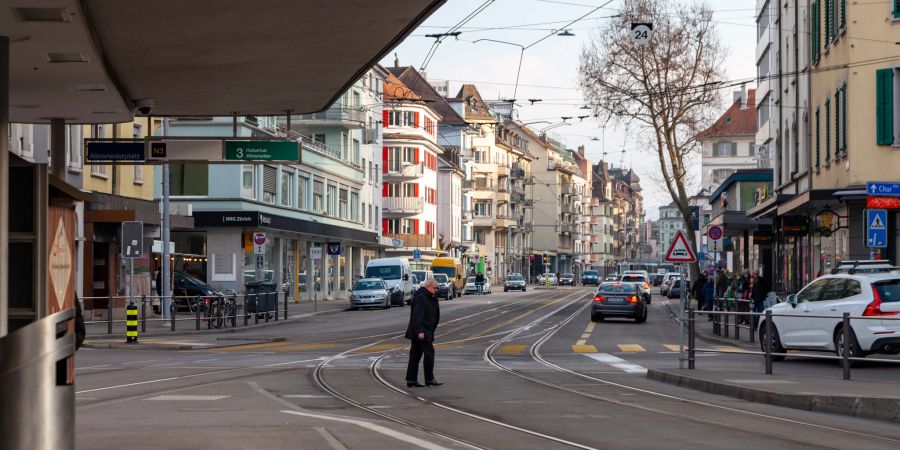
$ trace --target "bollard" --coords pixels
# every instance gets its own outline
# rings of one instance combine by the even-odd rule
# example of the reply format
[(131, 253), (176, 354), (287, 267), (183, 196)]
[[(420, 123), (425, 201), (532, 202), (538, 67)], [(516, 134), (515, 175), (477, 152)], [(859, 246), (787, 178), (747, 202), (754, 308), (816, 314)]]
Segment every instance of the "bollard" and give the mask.
[(278, 302), (279, 292), (275, 292), (274, 295), (275, 295), (275, 299), (273, 304), (274, 310), (274, 320), (277, 321), (279, 320), (279, 306)]
[(851, 334), (849, 313), (844, 311), (842, 318), (843, 323), (842, 330), (843, 340), (841, 352), (842, 356), (843, 375), (843, 379), (847, 380), (851, 380), (851, 362), (849, 358), (850, 356), (850, 344)]
[(236, 327), (237, 308), (236, 299), (237, 298), (227, 299), (229, 305), (232, 307), (230, 308), (231, 314), (231, 325), (233, 328)]
[[(200, 330), (201, 324), (200, 326), (201, 321), (200, 316), (200, 303), (199, 298), (198, 300), (195, 304), (194, 310), (195, 314), (195, 324), (196, 330)], [(190, 302), (190, 300), (187, 301)]]
[(126, 343), (138, 343), (138, 308), (134, 303), (130, 303), (126, 309)]
[(288, 297), (287, 293), (285, 293), (284, 300), (284, 313), (283, 320), (287, 320), (288, 318)]
[(254, 324), (258, 324), (259, 322), (259, 309), (260, 311), (259, 302), (259, 293), (254, 293), (256, 294), (253, 294), (255, 298), (254, 305), (254, 316), (255, 320)]
[(689, 308), (688, 333), (688, 369), (695, 369), (695, 312), (694, 308)]
[(735, 340), (739, 341), (740, 339), (740, 329), (739, 325), (741, 316), (734, 316), (734, 332)]
[(243, 320), (243, 324), (245, 327), (248, 326), (248, 318), (249, 320), (247, 305), (247, 294), (242, 294), (242, 308)]
[(771, 375), (773, 371), (772, 368), (772, 358), (771, 354), (772, 350), (772, 340), (773, 336), (772, 317), (771, 310), (766, 310), (765, 315), (766, 315), (765, 328), (765, 336), (766, 342), (764, 343), (765, 355), (765, 368), (766, 374)]
[(112, 331), (113, 317), (113, 307), (112, 305), (113, 299), (112, 295), (109, 295), (108, 298), (107, 314), (108, 316), (107, 320), (108, 324), (108, 334), (112, 334), (113, 330)]
[(173, 298), (170, 298), (170, 302), (169, 303), (170, 305), (169, 310), (170, 308), (171, 327), (171, 331), (175, 331), (176, 321), (175, 313), (177, 309)]
[(724, 319), (723, 329), (724, 331), (724, 337), (727, 338), (729, 337), (729, 332), (730, 334), (729, 327), (729, 319), (730, 315), (726, 314), (721, 314), (721, 315)]
[(268, 323), (271, 312), (268, 308), (268, 304), (271, 299), (270, 295), (272, 294), (268, 292), (264, 294), (265, 296), (265, 322)]
[(146, 332), (146, 321), (147, 323), (146, 314), (146, 296), (142, 296), (141, 301), (141, 331), (142, 333)]

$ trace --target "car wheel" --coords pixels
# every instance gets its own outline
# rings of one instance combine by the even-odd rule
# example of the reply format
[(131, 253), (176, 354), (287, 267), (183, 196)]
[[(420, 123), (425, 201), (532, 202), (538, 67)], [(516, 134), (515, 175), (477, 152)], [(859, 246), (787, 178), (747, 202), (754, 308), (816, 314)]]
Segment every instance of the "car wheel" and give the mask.
[[(861, 348), (851, 326), (850, 335), (850, 340), (849, 345), (850, 357), (858, 358), (862, 358), (866, 356), (866, 354)], [(840, 357), (843, 356), (842, 352), (844, 341), (843, 327), (839, 326), (835, 332), (834, 341), (836, 355)], [(859, 361), (851, 361), (851, 365), (854, 366), (858, 365)]]
[(504, 290), (504, 292), (508, 292), (508, 288), (505, 287)]
[(391, 308), (391, 304), (390, 300), (386, 299), (385, 304), (384, 302), (383, 309), (385, 309), (386, 310)]
[(155, 305), (152, 307), (154, 314), (160, 314), (160, 307), (159, 305)]
[(360, 308), (355, 307), (351, 307), (350, 306), (349, 311), (356, 311)]
[(642, 323), (646, 322), (647, 318), (647, 309), (643, 307), (642, 313), (640, 316), (635, 318), (635, 323)]
[[(777, 327), (772, 323), (772, 339), (771, 348), (773, 353), (785, 353), (786, 349), (782, 345), (780, 341), (780, 336)], [(759, 341), (761, 346), (761, 350), (764, 354), (766, 350), (766, 328), (770, 324), (767, 322), (763, 322), (759, 327)], [(774, 355), (771, 357), (773, 361), (782, 361), (786, 357), (778, 355)]]
[(523, 293), (527, 291), (527, 289), (523, 287), (522, 291)]

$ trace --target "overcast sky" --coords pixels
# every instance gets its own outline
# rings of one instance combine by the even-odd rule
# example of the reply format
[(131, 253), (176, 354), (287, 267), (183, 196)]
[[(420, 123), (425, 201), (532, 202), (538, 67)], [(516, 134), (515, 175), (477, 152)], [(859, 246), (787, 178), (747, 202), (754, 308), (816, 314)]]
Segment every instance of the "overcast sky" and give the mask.
[[(493, 39), (528, 45), (548, 35), (552, 36), (525, 51), (517, 95), (519, 116), (526, 122), (544, 120), (555, 123), (563, 116), (588, 115), (590, 111), (578, 109), (583, 105), (582, 96), (577, 87), (579, 56), (594, 29), (617, 10), (618, 0), (568, 27), (575, 36), (557, 36), (552, 31), (604, 4), (606, 0), (496, 0), (463, 27), (459, 39), (447, 38), (438, 48), (425, 69), (430, 79), (451, 80), (451, 95), (455, 95), (462, 82), (474, 82), (485, 99), (512, 98), (520, 49), (516, 46), (483, 41), (472, 43), (479, 39)], [(651, 173), (660, 173), (655, 155), (629, 142), (622, 131), (608, 128), (604, 134), (598, 123), (588, 119), (581, 122), (573, 118), (575, 124), (552, 129), (571, 149), (585, 145), (588, 158), (594, 161), (604, 159), (617, 166), (633, 167), (642, 180), (647, 218), (658, 217), (658, 207), (672, 201), (664, 187), (651, 181)], [(755, 56), (756, 36), (754, 0), (711, 0), (706, 2), (715, 10), (713, 18), (728, 52), (724, 70), (729, 80), (755, 77)], [(395, 50), (402, 66), (411, 65), (421, 67), (434, 41), (425, 34), (446, 32), (483, 4), (486, 0), (448, 0), (446, 4), (431, 17)], [(381, 62), (386, 66), (393, 65), (395, 56), (391, 54)], [(544, 100), (531, 106), (525, 99), (538, 98)], [(731, 99), (731, 92), (723, 92), (723, 98)], [(549, 124), (539, 123), (532, 126), (538, 129)], [(695, 173), (699, 173), (699, 158), (697, 158)]]

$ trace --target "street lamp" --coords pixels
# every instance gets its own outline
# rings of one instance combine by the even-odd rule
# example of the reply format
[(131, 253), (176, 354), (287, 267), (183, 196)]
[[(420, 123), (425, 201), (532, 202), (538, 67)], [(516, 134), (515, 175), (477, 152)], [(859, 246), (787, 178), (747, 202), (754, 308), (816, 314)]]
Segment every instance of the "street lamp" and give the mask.
[(512, 98), (516, 97), (519, 79), (525, 48), (523, 45), (511, 42), (493, 39), (485, 38), (476, 40), (472, 43), (477, 43), (483, 41), (498, 43), (509, 45), (516, 46), (520, 48), (520, 56), (517, 71), (516, 79), (514, 87), (514, 92)]

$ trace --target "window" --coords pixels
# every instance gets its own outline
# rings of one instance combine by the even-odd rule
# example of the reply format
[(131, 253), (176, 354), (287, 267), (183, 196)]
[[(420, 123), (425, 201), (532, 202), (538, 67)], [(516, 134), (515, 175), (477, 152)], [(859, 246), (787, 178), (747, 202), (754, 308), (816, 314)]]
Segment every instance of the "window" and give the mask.
[(368, 222), (370, 227), (374, 226), (375, 222), (375, 218), (372, 212), (373, 205), (369, 203), (368, 208), (368, 216), (369, 222)]
[[(894, 131), (894, 97), (893, 88), (894, 68), (886, 68), (876, 70), (876, 141), (877, 145), (891, 145), (895, 142)], [(897, 10), (895, 5), (895, 17), (897, 17)]]
[(241, 193), (242, 197), (251, 199), (255, 199), (255, 165), (242, 165), (242, 188)]
[(767, 4), (760, 9), (760, 14), (757, 19), (757, 40), (760, 40), (765, 32), (769, 26), (771, 13), (769, 10), (769, 4), (765, 3)]
[(822, 295), (820, 301), (841, 300), (843, 296), (845, 289), (845, 279), (830, 279), (830, 281), (827, 285), (823, 290)]
[(263, 201), (267, 203), (275, 203), (277, 188), (277, 168), (272, 166), (263, 166)]
[(474, 215), (481, 217), (491, 217), (492, 213), (492, 206), (491, 202), (474, 202)]
[[(363, 170), (363, 179), (364, 181), (368, 179), (369, 175), (369, 174), (366, 168), (367, 166), (367, 162), (366, 158), (362, 158), (362, 162), (361, 166)], [(371, 165), (369, 165), (369, 172), (371, 168)]]
[(66, 143), (67, 159), (69, 168), (77, 170), (81, 169), (82, 165), (82, 148), (83, 138), (82, 140), (83, 131), (81, 126), (76, 126), (68, 125), (65, 127), (66, 131)]
[(474, 233), (474, 239), (477, 244), (484, 245), (485, 241), (484, 240), (484, 231), (482, 230), (475, 230)]
[(770, 47), (767, 47), (760, 58), (757, 62), (757, 74), (758, 82), (763, 82), (770, 72), (770, 58), (771, 56)]
[(734, 142), (718, 142), (713, 145), (713, 156), (722, 157), (737, 156), (737, 144)]
[(893, 16), (895, 19), (900, 18), (900, 0), (893, 0)]
[(289, 207), (293, 206), (293, 199), (292, 199), (294, 191), (293, 187), (294, 177), (294, 172), (290, 170), (284, 170), (283, 168), (281, 176), (281, 205)]
[(108, 166), (104, 165), (92, 164), (90, 172), (92, 176), (100, 178), (108, 178)]
[(324, 182), (320, 180), (315, 180), (313, 183), (313, 211), (317, 213), (322, 213), (324, 210)]
[(346, 133), (341, 133), (341, 143), (340, 147), (341, 157), (342, 160), (347, 161), (349, 157), (350, 152), (350, 148), (349, 135)]
[(337, 209), (337, 186), (333, 185), (328, 185), (327, 188), (326, 205), (326, 209), (325, 213), (330, 216), (334, 216)]
[(830, 280), (828, 279), (819, 279), (809, 285), (802, 291), (798, 294), (797, 301), (798, 303), (805, 302), (812, 302), (817, 301), (820, 299), (822, 291)]
[(770, 113), (769, 108), (769, 102), (770, 98), (768, 93), (759, 104), (757, 113), (758, 115), (758, 123), (760, 127), (768, 122)]
[[(350, 195), (350, 220), (356, 222), (360, 222), (360, 213), (359, 194), (356, 190), (351, 190)], [(365, 221), (365, 217), (362, 220), (363, 224)], [(365, 214), (363, 205), (363, 215)]]
[(402, 183), (402, 197), (418, 197), (418, 183)]
[(862, 289), (859, 281), (851, 279), (846, 279), (845, 282), (844, 291), (842, 297), (845, 298), (854, 296), (862, 294)]
[(374, 214), (372, 217), (374, 224), (376, 224), (380, 223), (380, 216), (379, 207), (375, 205)]
[(318, 142), (323, 144), (327, 144), (326, 141), (326, 134), (322, 133), (316, 133), (318, 134), (313, 134), (312, 137), (315, 142)]
[[(143, 184), (143, 164), (135, 164), (132, 166), (133, 170), (133, 184), (139, 185)], [(137, 123), (133, 123), (133, 138), (138, 138), (142, 137), (142, 125)]]
[(309, 185), (310, 180), (308, 176), (302, 173), (299, 178), (298, 187), (298, 208), (305, 210), (309, 209), (308, 201), (307, 196), (310, 188)]
[(389, 116), (389, 126), (410, 127), (417, 127), (416, 120), (418, 113), (406, 111), (390, 111)]
[(349, 217), (348, 196), (348, 190), (343, 188), (339, 190), (338, 218), (346, 219)]

